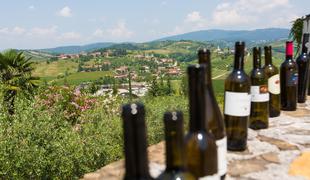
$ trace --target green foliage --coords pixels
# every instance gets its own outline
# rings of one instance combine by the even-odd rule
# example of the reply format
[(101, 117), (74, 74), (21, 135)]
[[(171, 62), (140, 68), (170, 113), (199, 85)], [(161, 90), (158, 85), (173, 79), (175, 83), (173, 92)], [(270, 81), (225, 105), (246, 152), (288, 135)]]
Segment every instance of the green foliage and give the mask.
[(0, 112), (0, 179), (77, 179), (87, 172), (93, 171), (107, 163), (120, 158), (122, 154), (121, 126), (119, 119), (115, 116), (108, 118), (107, 114), (102, 114), (102, 109), (98, 108), (83, 114), (88, 118), (81, 118), (85, 123), (74, 126), (70, 123), (66, 121), (62, 112), (56, 112), (51, 114), (36, 108), (36, 103), (24, 99), (19, 99), (15, 115), (10, 117)]
[[(80, 94), (73, 89), (65, 87), (50, 87), (39, 92), (35, 99), (29, 100), (21, 96), (17, 96), (16, 103), (16, 111), (14, 115), (10, 116), (5, 113), (1, 109), (0, 114), (0, 179), (77, 179), (86, 173), (94, 171), (113, 161), (117, 160), (123, 157), (122, 123), (120, 117), (119, 106), (128, 99), (115, 96), (96, 97), (96, 101), (90, 102), (91, 106), (83, 111), (78, 109), (83, 107), (88, 99), (93, 99), (84, 94)], [(148, 140), (149, 144), (155, 144), (164, 139), (162, 118), (164, 112), (168, 110), (182, 110), (185, 115), (187, 124), (188, 120), (187, 98), (181, 96), (162, 96), (158, 97), (147, 97), (140, 99), (146, 106), (146, 117), (148, 132)], [(68, 114), (78, 114), (77, 116), (68, 118)]]
[(302, 38), (303, 22), (303, 18), (299, 18), (294, 21), (293, 20), (293, 24), (292, 27), (290, 31), (290, 35), (296, 43), (297, 45), (297, 50), (296, 55), (299, 54)]
[(21, 93), (30, 98), (34, 92), (34, 90), (37, 86), (39, 84), (38, 79), (32, 76), (32, 72), (33, 70), (31, 61), (30, 63), (30, 58), (26, 59), (22, 52), (19, 53), (15, 50), (8, 50), (1, 54), (0, 55), (0, 79), (3, 84), (3, 97), (4, 95), (3, 103), (7, 108), (10, 114), (14, 114), (15, 98), (17, 94)]

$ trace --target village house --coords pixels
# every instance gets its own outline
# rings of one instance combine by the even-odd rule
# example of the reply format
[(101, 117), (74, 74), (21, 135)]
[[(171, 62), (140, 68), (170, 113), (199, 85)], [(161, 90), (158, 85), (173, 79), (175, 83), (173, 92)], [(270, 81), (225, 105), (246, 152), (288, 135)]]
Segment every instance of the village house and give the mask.
[(150, 72), (150, 67), (145, 65), (141, 67), (140, 70), (141, 72), (146, 73)]
[(177, 67), (172, 67), (174, 68), (168, 68), (166, 72), (166, 75), (173, 76), (179, 76), (181, 73), (181, 69)]
[(126, 66), (122, 66), (116, 69), (115, 70), (116, 73), (119, 74), (124, 74), (128, 72), (128, 67)]
[(101, 56), (101, 52), (92, 52), (94, 53), (90, 53), (89, 55), (95, 57), (100, 57)]

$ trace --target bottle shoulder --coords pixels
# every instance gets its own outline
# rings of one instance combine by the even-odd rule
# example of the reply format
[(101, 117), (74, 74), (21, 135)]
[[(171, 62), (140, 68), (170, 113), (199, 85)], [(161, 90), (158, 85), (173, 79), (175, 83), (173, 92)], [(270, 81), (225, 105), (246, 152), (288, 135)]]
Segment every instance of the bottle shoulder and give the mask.
[(213, 147), (216, 147), (215, 138), (213, 135), (207, 132), (203, 131), (199, 131), (195, 132), (190, 132), (186, 135), (185, 140), (188, 148), (189, 147), (192, 149), (198, 149), (205, 150), (209, 149)]
[(236, 70), (236, 71), (231, 72), (228, 76), (225, 81), (229, 81), (239, 83), (246, 83), (250, 81), (250, 77), (243, 71)]
[(269, 65), (265, 65), (263, 68), (265, 72), (266, 76), (270, 77), (274, 75), (279, 74), (279, 69), (275, 66), (271, 64)]
[(303, 53), (299, 56), (298, 57), (296, 60), (297, 64), (300, 63), (306, 63), (310, 60), (310, 56), (306, 53)]
[(251, 77), (250, 75), (251, 81), (251, 85), (258, 85), (267, 84), (267, 77), (264, 70), (262, 69), (253, 69), (251, 72)]
[(243, 71), (234, 71), (226, 78), (225, 83), (225, 91), (242, 92), (248, 92), (250, 91), (251, 81), (250, 77)]
[(286, 68), (296, 68), (297, 66), (297, 65), (296, 61), (295, 61), (291, 59), (289, 60), (285, 60), (281, 65), (281, 69)]

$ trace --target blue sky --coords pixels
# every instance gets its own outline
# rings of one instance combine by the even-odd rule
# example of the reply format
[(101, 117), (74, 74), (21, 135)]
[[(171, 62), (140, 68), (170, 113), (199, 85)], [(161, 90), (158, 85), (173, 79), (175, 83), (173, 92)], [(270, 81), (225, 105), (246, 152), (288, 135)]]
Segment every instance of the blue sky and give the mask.
[(309, 0), (132, 0), (128, 1), (120, 0), (107, 1), (99, 0), (64, 0), (60, 1), (44, 0), (3, 0), (0, 7), (0, 49), (15, 48), (42, 48), (66, 45), (73, 45), (86, 44), (96, 42), (144, 42), (167, 36), (199, 30), (210, 29), (252, 29), (274, 27), (290, 28), (290, 22), (296, 18), (310, 13)]

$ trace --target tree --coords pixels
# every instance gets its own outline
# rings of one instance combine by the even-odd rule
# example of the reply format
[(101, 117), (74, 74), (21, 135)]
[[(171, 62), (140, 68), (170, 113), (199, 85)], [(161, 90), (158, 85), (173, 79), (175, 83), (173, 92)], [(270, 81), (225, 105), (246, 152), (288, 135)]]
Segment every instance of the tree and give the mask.
[(32, 96), (36, 87), (37, 87), (39, 83), (38, 78), (33, 77), (32, 74), (33, 69), (32, 66), (32, 62), (30, 62), (30, 58), (25, 58), (22, 52), (18, 52), (15, 50), (9, 50), (1, 54), (0, 55), (0, 78), (2, 82), (4, 87), (3, 92), (3, 104), (7, 107), (9, 114), (14, 114), (14, 105), (15, 99), (17, 94), (20, 93), (24, 94), (28, 98)]
[(181, 81), (181, 94), (185, 96), (189, 95), (188, 94), (188, 83), (187, 76), (183, 75), (185, 76), (182, 76)]
[(151, 83), (150, 87), (149, 92), (151, 96), (156, 97), (159, 95), (159, 89), (160, 89), (157, 81), (157, 77), (156, 79), (155, 75), (151, 81)]
[(293, 20), (293, 24), (290, 31), (290, 37), (294, 38), (293, 39), (297, 44), (297, 50), (296, 55), (299, 54), (301, 42), (302, 40), (302, 36), (303, 24), (304, 18), (299, 18), (294, 21)]
[(170, 76), (169, 75), (167, 79), (167, 83), (166, 94), (168, 95), (172, 95), (174, 93), (172, 87)]

